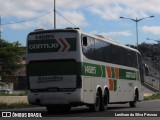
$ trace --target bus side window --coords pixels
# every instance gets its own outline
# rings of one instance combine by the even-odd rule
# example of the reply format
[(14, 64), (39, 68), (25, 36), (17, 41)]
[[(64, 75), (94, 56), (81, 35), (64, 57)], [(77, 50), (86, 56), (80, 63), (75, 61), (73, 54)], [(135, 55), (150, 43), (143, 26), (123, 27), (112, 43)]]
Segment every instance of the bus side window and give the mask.
[(87, 37), (82, 37), (83, 41), (83, 46), (87, 46)]

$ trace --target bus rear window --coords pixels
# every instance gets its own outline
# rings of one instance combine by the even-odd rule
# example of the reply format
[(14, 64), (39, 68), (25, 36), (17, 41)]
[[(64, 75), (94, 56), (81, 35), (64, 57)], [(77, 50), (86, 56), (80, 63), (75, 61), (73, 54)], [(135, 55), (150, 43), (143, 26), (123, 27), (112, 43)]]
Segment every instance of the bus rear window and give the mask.
[(75, 60), (53, 60), (51, 61), (33, 61), (29, 62), (29, 64), (27, 66), (27, 74), (30, 76), (37, 76), (42, 75), (40, 76), (55, 75), (76, 75), (77, 73), (77, 64)]

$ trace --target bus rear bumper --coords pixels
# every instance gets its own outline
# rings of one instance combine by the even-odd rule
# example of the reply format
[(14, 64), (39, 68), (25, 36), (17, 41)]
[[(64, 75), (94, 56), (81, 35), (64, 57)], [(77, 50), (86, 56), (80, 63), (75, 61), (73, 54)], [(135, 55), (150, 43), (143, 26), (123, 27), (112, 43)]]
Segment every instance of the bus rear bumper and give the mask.
[(48, 92), (50, 93), (42, 92), (35, 92), (37, 93), (29, 91), (28, 92), (28, 101), (30, 104), (39, 105), (61, 105), (76, 103), (80, 103), (82, 102), (82, 98), (81, 91), (80, 89), (75, 90), (77, 91), (71, 92)]

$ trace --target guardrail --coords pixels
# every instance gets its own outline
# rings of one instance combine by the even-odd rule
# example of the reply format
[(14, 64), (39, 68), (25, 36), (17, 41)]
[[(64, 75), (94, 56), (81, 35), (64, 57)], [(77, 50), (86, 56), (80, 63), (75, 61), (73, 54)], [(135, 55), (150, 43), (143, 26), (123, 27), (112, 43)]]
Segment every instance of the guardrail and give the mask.
[(151, 88), (156, 90), (157, 92), (157, 90), (160, 91), (160, 78), (159, 78), (152, 76), (145, 76), (145, 78), (144, 82), (151, 87)]

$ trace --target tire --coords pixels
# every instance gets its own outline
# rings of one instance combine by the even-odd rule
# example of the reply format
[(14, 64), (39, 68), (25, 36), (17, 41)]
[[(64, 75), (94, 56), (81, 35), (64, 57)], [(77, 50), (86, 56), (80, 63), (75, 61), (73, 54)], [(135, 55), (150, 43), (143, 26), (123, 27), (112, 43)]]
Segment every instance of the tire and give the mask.
[(96, 96), (95, 103), (90, 105), (91, 106), (89, 106), (91, 111), (96, 112), (98, 112), (100, 109), (100, 105), (101, 101), (99, 92), (97, 90)]
[(132, 108), (136, 107), (138, 99), (138, 95), (136, 91), (134, 98), (134, 101), (129, 102), (130, 107)]
[(104, 91), (104, 94), (102, 98), (100, 109), (102, 111), (106, 111), (108, 107), (108, 95), (106, 91)]

